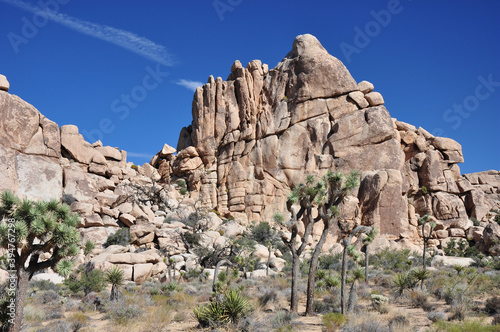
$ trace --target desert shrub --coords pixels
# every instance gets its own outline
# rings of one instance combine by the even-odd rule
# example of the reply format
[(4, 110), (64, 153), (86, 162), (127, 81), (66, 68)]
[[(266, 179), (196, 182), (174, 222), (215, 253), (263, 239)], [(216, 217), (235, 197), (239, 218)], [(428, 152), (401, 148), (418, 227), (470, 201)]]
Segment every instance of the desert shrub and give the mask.
[(95, 243), (89, 240), (85, 242), (84, 249), (84, 255), (86, 256), (92, 253), (92, 252), (95, 248)]
[(324, 315), (323, 315), (321, 319), (326, 328), (326, 331), (330, 332), (334, 332), (336, 331), (345, 324), (347, 320), (346, 320), (345, 316), (340, 313), (328, 313)]
[(415, 287), (418, 281), (414, 276), (412, 273), (406, 272), (402, 272), (397, 274), (396, 275), (393, 282), (394, 286), (397, 290), (399, 295), (402, 295), (405, 290), (410, 289)]
[(465, 257), (477, 257), (480, 253), (475, 246), (464, 239), (460, 239), (458, 242), (455, 238), (451, 238), (447, 244), (445, 248), (443, 248), (444, 252), (445, 252), (446, 256)]
[(60, 286), (48, 280), (39, 280), (35, 281), (31, 281), (28, 288), (28, 292), (26, 293), (30, 293), (40, 291), (45, 291), (52, 290), (56, 292), (59, 292), (60, 288)]
[(276, 301), (277, 297), (277, 292), (273, 289), (267, 289), (269, 290), (265, 290), (261, 296), (259, 296), (258, 300), (260, 305), (264, 307), (267, 303)]
[(128, 246), (130, 243), (130, 231), (128, 227), (123, 227), (113, 234), (109, 235), (106, 241), (105, 246), (116, 245), (124, 246)]
[(227, 325), (231, 323), (235, 324), (246, 315), (252, 311), (252, 307), (248, 299), (237, 289), (228, 289), (224, 294), (222, 301), (213, 301), (207, 304), (197, 306), (193, 311), (194, 315), (201, 327), (218, 327)]
[(378, 294), (371, 294), (372, 307), (379, 312), (385, 311), (388, 312), (384, 309), (382, 309), (383, 307), (387, 307), (388, 301), (389, 300), (388, 297)]
[(296, 314), (288, 312), (289, 311), (280, 311), (278, 312), (277, 312), (272, 321), (272, 326), (275, 331), (283, 331), (281, 332), (289, 331), (293, 331), (296, 324), (294, 320), (297, 316)]
[(486, 312), (487, 312), (490, 314), (500, 314), (500, 297), (496, 296), (494, 296), (486, 300), (485, 307)]
[(25, 305), (23, 313), (24, 313), (24, 317), (27, 321), (40, 322), (44, 321), (46, 318), (46, 314), (45, 309), (39, 306), (34, 306), (30, 304), (26, 304), (28, 305)]
[(500, 331), (500, 326), (496, 325), (486, 325), (483, 321), (479, 320), (466, 320), (466, 321), (458, 323), (439, 321), (436, 322), (435, 325), (438, 331), (449, 332), (496, 332)]
[(59, 321), (52, 322), (40, 329), (37, 329), (36, 332), (55, 332), (53, 331), (62, 332), (71, 332), (76, 331), (78, 330), (74, 330), (70, 323), (66, 321), (61, 320)]
[(422, 308), (425, 311), (430, 311), (432, 310), (432, 306), (429, 302), (429, 298), (427, 294), (421, 291), (417, 290), (414, 290), (410, 292), (409, 296), (410, 302), (413, 306)]
[(379, 322), (378, 321), (370, 320), (365, 320), (358, 323), (347, 323), (347, 324), (342, 330), (342, 332), (387, 332), (387, 326), (385, 326)]
[(58, 302), (59, 298), (59, 297), (58, 293), (53, 290), (46, 290), (48, 291), (40, 292), (40, 294), (37, 294), (35, 298), (41, 303), (44, 304), (49, 304), (53, 303)]
[(318, 269), (331, 270), (339, 270), (341, 265), (342, 253), (337, 253), (339, 254), (319, 256), (321, 257), (319, 257)]
[(132, 304), (128, 304), (121, 302), (119, 302), (114, 305), (110, 306), (106, 318), (110, 318), (115, 324), (125, 326), (142, 315), (143, 311), (137, 303)]
[(461, 303), (459, 304), (453, 305), (450, 310), (451, 316), (450, 314), (449, 320), (457, 320), (462, 321), (465, 319), (467, 312), (467, 307), (465, 304)]
[(389, 329), (390, 331), (394, 331), (396, 332), (404, 330), (405, 327), (409, 326), (410, 323), (406, 317), (407, 316), (399, 315), (389, 320)]
[(72, 331), (76, 332), (88, 325), (89, 319), (89, 317), (82, 313), (74, 313), (74, 314), (70, 316), (69, 320), (68, 320), (71, 325), (72, 329)]
[(498, 314), (494, 316), (492, 321), (492, 325), (499, 325), (500, 327), (500, 315)]
[(445, 313), (441, 311), (432, 311), (427, 313), (427, 318), (433, 322), (442, 321), (443, 321), (445, 317)]
[(416, 265), (414, 258), (410, 257), (410, 249), (398, 250), (392, 250), (386, 247), (383, 251), (377, 254), (371, 255), (371, 264), (375, 267), (381, 268), (385, 270), (390, 270), (397, 271), (408, 270), (412, 265)]
[(88, 270), (82, 265), (71, 275), (66, 279), (65, 278), (64, 283), (73, 293), (77, 293), (83, 291), (85, 295), (89, 294), (91, 292), (99, 292), (103, 290), (106, 284), (105, 279), (105, 272), (96, 269)]

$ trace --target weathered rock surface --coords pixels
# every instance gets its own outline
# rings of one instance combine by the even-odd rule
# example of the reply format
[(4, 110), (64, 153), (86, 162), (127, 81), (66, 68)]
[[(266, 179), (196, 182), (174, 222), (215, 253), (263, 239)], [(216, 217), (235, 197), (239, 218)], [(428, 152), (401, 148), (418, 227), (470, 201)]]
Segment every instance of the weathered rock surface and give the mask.
[[(33, 199), (59, 198), (70, 204), (73, 211), (82, 214), (79, 226), (84, 241), (91, 240), (100, 246), (121, 227), (129, 227), (132, 245), (121, 250), (112, 246), (96, 254), (92, 261), (97, 268), (106, 269), (115, 264), (123, 269), (128, 280), (143, 281), (150, 277), (160, 277), (165, 267), (160, 254), (178, 257), (174, 269), (198, 269), (198, 258), (191, 251), (186, 239), (195, 234), (207, 248), (226, 248), (231, 240), (244, 235), (250, 221), (270, 220), (275, 212), (284, 210), (287, 193), (296, 185), (304, 181), (307, 174), (322, 175), (328, 170), (344, 172), (358, 170), (361, 175), (361, 186), (343, 203), (342, 212), (351, 227), (357, 224), (376, 225), (382, 235), (372, 243), (372, 251), (403, 248), (418, 252), (422, 240), (418, 219), (428, 213), (438, 226), (429, 246), (442, 248), (453, 238), (474, 240), (481, 251), (498, 254), (500, 234), (491, 209), (500, 209), (500, 170), (461, 175), (458, 164), (464, 161), (460, 144), (452, 139), (433, 136), (425, 130), (392, 118), (384, 105), (383, 96), (367, 81), (356, 82), (342, 63), (328, 53), (313, 35), (300, 35), (295, 40), (291, 51), (273, 70), (257, 59), (244, 66), (236, 60), (227, 79), (209, 77), (208, 83), (196, 90), (192, 105), (193, 122), (181, 131), (176, 150), (166, 143), (148, 165), (137, 166), (127, 162), (127, 152), (98, 143), (87, 143), (76, 126), (66, 125), (61, 127), (41, 115), (34, 107), (8, 92), (8, 83), (0, 74), (0, 190), (12, 190), (21, 196)], [(324, 248), (339, 251), (340, 230), (334, 226)], [(271, 266), (279, 271), (285, 263), (272, 252)], [(267, 260), (267, 247), (255, 252), (262, 262)], [(154, 192), (158, 201), (146, 202), (141, 195)], [(321, 229), (314, 229), (310, 244), (319, 236)], [(199, 218), (199, 223), (193, 226), (192, 217)]]

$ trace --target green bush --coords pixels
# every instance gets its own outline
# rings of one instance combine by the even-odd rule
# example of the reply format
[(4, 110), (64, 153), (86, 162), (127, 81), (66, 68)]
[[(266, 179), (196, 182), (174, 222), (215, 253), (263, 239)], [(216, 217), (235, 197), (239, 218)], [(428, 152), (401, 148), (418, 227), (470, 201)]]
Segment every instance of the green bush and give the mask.
[(334, 332), (336, 331), (346, 323), (346, 320), (345, 316), (340, 313), (328, 313), (322, 316), (322, 322), (325, 326), (326, 327), (326, 331), (330, 331)]
[(64, 284), (74, 293), (79, 293), (77, 292), (83, 291), (85, 295), (89, 294), (91, 292), (101, 292), (104, 288), (106, 286), (105, 275), (103, 271), (95, 269), (90, 270), (86, 270), (83, 265), (77, 269), (76, 273), (72, 274), (68, 278), (64, 280)]
[(113, 234), (109, 235), (105, 244), (105, 246), (116, 245), (124, 246), (128, 246), (130, 243), (130, 229), (127, 227), (123, 227)]
[(475, 246), (469, 244), (465, 239), (461, 239), (457, 242), (455, 238), (451, 238), (444, 249), (446, 256), (465, 257), (477, 257), (480, 253)]
[(194, 315), (201, 327), (219, 327), (228, 325), (230, 323), (236, 324), (239, 320), (252, 311), (252, 306), (246, 297), (237, 289), (230, 289), (225, 292), (223, 299), (220, 301), (213, 301), (207, 304), (197, 306), (193, 311)]

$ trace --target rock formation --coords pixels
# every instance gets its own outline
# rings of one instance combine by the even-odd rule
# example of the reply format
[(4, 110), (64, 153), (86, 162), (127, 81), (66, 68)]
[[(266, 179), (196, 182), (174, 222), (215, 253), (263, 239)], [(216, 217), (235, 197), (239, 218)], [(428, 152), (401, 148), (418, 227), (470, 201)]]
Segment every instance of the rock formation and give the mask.
[[(347, 172), (354, 169), (362, 171), (360, 191), (350, 201), (350, 207), (345, 209), (345, 217), (367, 225), (377, 225), (383, 235), (391, 239), (409, 238), (419, 240), (417, 219), (423, 214), (430, 213), (442, 224), (442, 237), (464, 234), (472, 225), (468, 218), (487, 219), (489, 210), (498, 206), (500, 177), (497, 171), (461, 176), (458, 163), (464, 162), (460, 144), (449, 138), (435, 137), (424, 130), (391, 118), (382, 97), (368, 81), (356, 82), (342, 63), (328, 53), (313, 35), (301, 35), (295, 39), (292, 51), (273, 69), (257, 60), (252, 61), (244, 68), (239, 61), (234, 62), (227, 80), (209, 78), (208, 83), (196, 90), (192, 106), (193, 122), (189, 127), (182, 129), (177, 147), (178, 153), (175, 160), (168, 162), (175, 175), (187, 177), (191, 189), (198, 191), (205, 204), (237, 219), (268, 220), (277, 211), (282, 211), (286, 195), (293, 186), (303, 181), (306, 174), (320, 174), (328, 170)], [(166, 163), (160, 156), (153, 161), (154, 166)], [(421, 187), (427, 188), (428, 195), (422, 194)]]
[[(169, 254), (178, 270), (196, 268), (195, 258), (181, 236), (186, 232), (197, 232), (185, 222), (202, 206), (208, 211), (201, 220), (204, 224), (199, 241), (210, 248), (223, 247), (233, 238), (242, 234), (249, 221), (269, 221), (275, 212), (283, 212), (287, 194), (309, 174), (320, 175), (328, 170), (346, 172), (357, 169), (361, 175), (361, 186), (344, 204), (341, 215), (351, 224), (376, 225), (382, 233), (373, 246), (407, 247), (415, 249), (421, 241), (417, 218), (425, 214), (431, 214), (437, 224), (435, 235), (429, 242), (431, 246), (444, 248), (451, 238), (464, 238), (475, 241), (477, 248), (485, 252), (496, 253), (500, 231), (490, 211), (500, 208), (500, 171), (491, 171), (462, 175), (458, 164), (464, 161), (460, 144), (448, 138), (434, 137), (425, 130), (391, 118), (381, 94), (367, 81), (356, 82), (343, 64), (324, 49), (316, 38), (308, 34), (296, 37), (291, 52), (273, 69), (255, 59), (244, 68), (238, 60), (233, 64), (228, 79), (209, 77), (208, 83), (196, 90), (193, 101), (191, 125), (181, 130), (177, 149), (165, 144), (149, 164), (138, 166), (126, 162), (126, 152), (97, 142), (91, 144), (85, 141), (75, 125), (66, 125), (61, 127), (41, 115), (34, 107), (8, 92), (9, 85), (5, 77), (0, 75), (0, 190), (13, 190), (20, 196), (32, 199), (61, 199), (82, 216), (79, 226), (84, 240), (90, 239), (100, 245), (121, 227), (130, 228), (132, 246), (98, 249), (91, 260), (97, 268), (107, 269), (113, 263), (125, 270), (128, 279), (139, 281), (159, 274), (166, 268), (159, 254)], [(334, 228), (325, 249), (339, 250), (336, 243), (342, 232)], [(279, 269), (283, 265), (278, 254), (272, 254), (272, 265)], [(256, 251), (265, 261), (268, 255), (263, 247)], [(235, 220), (223, 224), (219, 216)], [(149, 251), (135, 254), (136, 246)], [(143, 195), (154, 197), (157, 201), (143, 200)], [(321, 230), (314, 230), (316, 238)]]

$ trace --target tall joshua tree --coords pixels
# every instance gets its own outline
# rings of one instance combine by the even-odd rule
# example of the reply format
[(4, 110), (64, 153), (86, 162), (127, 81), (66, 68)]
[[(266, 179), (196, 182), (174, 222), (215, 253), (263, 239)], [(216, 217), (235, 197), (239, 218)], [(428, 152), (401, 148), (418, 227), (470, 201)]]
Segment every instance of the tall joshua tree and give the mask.
[[(292, 254), (292, 277), (291, 312), (297, 312), (298, 308), (298, 296), (297, 296), (299, 269), (300, 262), (299, 257), (303, 252), (307, 244), (307, 240), (312, 230), (314, 223), (323, 222), (323, 231), (319, 240), (315, 247), (311, 258), (308, 279), (306, 311), (307, 316), (313, 314), (314, 302), (314, 293), (315, 277), (320, 253), (332, 224), (337, 221), (339, 214), (339, 206), (350, 192), (359, 185), (359, 173), (353, 172), (346, 177), (341, 173), (335, 173), (328, 171), (323, 177), (316, 181), (312, 175), (306, 176), (306, 183), (297, 185), (290, 194), (287, 201), (287, 208), (291, 215), (291, 219), (285, 224), (291, 231), (291, 239), (283, 238), (284, 243), (289, 247)], [(298, 232), (298, 221), (301, 220), (305, 228), (303, 236), (301, 238), (300, 243), (296, 243), (296, 239)], [(296, 204), (300, 207), (298, 212), (292, 207)], [(313, 218), (313, 209), (317, 210), (317, 217)]]
[[(429, 239), (430, 239), (434, 230), (436, 226), (436, 222), (432, 221), (430, 216), (429, 215), (425, 215), (419, 219), (419, 223), (421, 226), (422, 235), (424, 243), (423, 256), (423, 269), (425, 272), (426, 268), (426, 253)], [(429, 230), (427, 235), (426, 233), (426, 227), (427, 223), (429, 226)]]
[[(9, 191), (1, 193), (0, 212), (0, 246), (7, 250), (7, 266), (9, 270), (10, 283), (15, 284), (15, 301), (9, 309), (8, 331), (13, 332), (20, 331), (23, 317), (23, 309), (26, 297), (26, 291), (29, 281), (33, 276), (35, 272), (48, 268), (60, 269), (63, 275), (67, 275), (71, 265), (66, 259), (79, 253), (80, 236), (76, 227), (79, 221), (79, 215), (71, 213), (70, 207), (66, 204), (62, 204), (55, 200), (39, 202), (35, 202), (28, 200), (21, 200)], [(40, 260), (41, 254), (50, 254), (49, 259)]]
[(363, 240), (363, 244), (365, 245), (365, 283), (368, 284), (368, 277), (369, 257), (369, 246), (373, 241), (377, 235), (378, 233), (378, 228), (374, 227), (372, 229)]
[(346, 286), (347, 264), (347, 257), (353, 236), (360, 236), (362, 233), (367, 234), (372, 231), (372, 226), (356, 226), (351, 232), (347, 238), (343, 239), (343, 250), (342, 263), (341, 286), (341, 313), (345, 315), (346, 311), (345, 290)]

